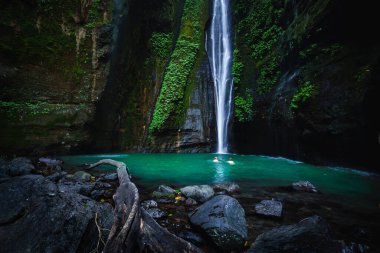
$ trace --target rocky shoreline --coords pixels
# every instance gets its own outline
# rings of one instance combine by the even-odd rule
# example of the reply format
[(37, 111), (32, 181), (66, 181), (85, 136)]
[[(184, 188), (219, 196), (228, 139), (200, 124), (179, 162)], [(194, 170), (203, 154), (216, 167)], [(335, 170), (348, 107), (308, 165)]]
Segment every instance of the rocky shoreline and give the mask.
[[(141, 206), (159, 224), (170, 232), (195, 245), (205, 252), (379, 252), (380, 247), (377, 236), (380, 231), (380, 213), (335, 202), (316, 189), (311, 183), (306, 181), (296, 182), (288, 187), (252, 188), (252, 193), (242, 192), (237, 184), (229, 182), (212, 185), (178, 186), (159, 185), (154, 192), (140, 187), (137, 179), (134, 179), (139, 189)], [(114, 222), (113, 211), (114, 203), (112, 198), (118, 186), (118, 177), (116, 172), (100, 170), (85, 171), (81, 170), (66, 171), (61, 161), (45, 158), (41, 158), (33, 162), (26, 158), (16, 158), (10, 161), (0, 160), (0, 238), (2, 242), (1, 252), (101, 252)]]

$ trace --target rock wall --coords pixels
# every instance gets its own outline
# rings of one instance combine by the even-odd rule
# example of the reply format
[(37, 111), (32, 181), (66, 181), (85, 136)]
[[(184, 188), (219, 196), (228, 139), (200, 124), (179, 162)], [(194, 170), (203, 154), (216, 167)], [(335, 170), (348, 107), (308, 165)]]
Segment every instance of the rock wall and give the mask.
[(12, 2), (2, 1), (0, 5), (0, 13), (2, 17), (0, 24), (0, 154), (11, 154), (66, 153), (76, 149), (81, 145), (89, 141), (89, 132), (85, 126), (87, 122), (91, 121), (95, 113), (95, 105), (102, 93), (109, 69), (109, 57), (113, 31), (112, 14), (115, 7), (112, 2), (107, 0), (79, 1), (74, 0), (62, 1), (51, 0), (47, 1), (17, 1)]
[(379, 85), (380, 45), (374, 34), (377, 19), (373, 4), (369, 0), (359, 4), (348, 1), (310, 1), (306, 0), (284, 1), (269, 0), (251, 1), (233, 0), (236, 37), (236, 55), (234, 67), (236, 85), (235, 102), (234, 145), (237, 152), (284, 156), (316, 163), (374, 168), (380, 164), (377, 158), (380, 151), (378, 138), (380, 128), (376, 118), (379, 113), (379, 103), (376, 97), (379, 91)]

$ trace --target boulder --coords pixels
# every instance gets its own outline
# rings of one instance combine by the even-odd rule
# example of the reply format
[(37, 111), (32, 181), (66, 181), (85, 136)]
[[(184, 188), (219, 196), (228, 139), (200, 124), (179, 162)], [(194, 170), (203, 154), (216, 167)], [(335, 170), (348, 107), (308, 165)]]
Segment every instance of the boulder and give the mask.
[(317, 193), (318, 191), (316, 187), (308, 181), (297, 181), (299, 182), (292, 183), (293, 190), (294, 189), (298, 191), (302, 191), (307, 192)]
[(117, 173), (109, 173), (111, 174), (107, 174), (100, 177), (97, 181), (106, 182), (111, 182), (116, 181), (118, 180), (118, 176)]
[(208, 185), (197, 185), (193, 186), (187, 186), (183, 188), (180, 189), (180, 190), (184, 196), (185, 195), (187, 198), (191, 198), (195, 199), (195, 200), (203, 203), (209, 199), (214, 196), (214, 191), (212, 187)]
[(256, 214), (268, 217), (273, 217), (278, 218), (282, 217), (283, 206), (281, 202), (277, 200), (271, 199), (273, 200), (264, 200), (259, 203), (255, 205), (255, 212)]
[[(90, 252), (97, 248), (99, 233), (97, 223), (101, 229), (103, 242), (107, 240), (109, 230), (113, 223), (113, 211), (111, 205), (105, 203), (101, 204), (91, 199), (76, 193), (72, 191), (60, 192), (56, 184), (40, 175), (27, 175), (12, 178), (4, 182), (0, 183), (0, 191), (3, 195), (0, 199), (0, 228), (1, 252)], [(99, 252), (104, 245), (100, 244)]]
[(199, 227), (205, 231), (205, 232), (217, 246), (224, 250), (230, 250), (241, 247), (247, 238), (247, 225), (244, 210), (237, 200), (227, 195), (220, 195), (214, 197), (199, 207), (189, 214), (190, 222), (194, 225)]
[(92, 176), (88, 173), (83, 171), (78, 171), (74, 173), (73, 176), (74, 179), (84, 181), (90, 181), (91, 177)]
[(195, 200), (191, 198), (189, 198), (185, 201), (185, 205), (188, 206), (194, 206), (198, 204), (199, 203)]
[(217, 191), (222, 191), (226, 192), (230, 194), (239, 192), (240, 190), (240, 188), (238, 184), (231, 182), (224, 182), (222, 183), (218, 183), (213, 185), (213, 187), (214, 191), (219, 192)]
[(278, 227), (260, 235), (257, 238), (248, 251), (248, 253), (265, 253), (269, 252), (276, 253), (302, 253), (306, 252), (325, 253), (338, 253), (342, 252), (342, 243), (332, 239), (330, 229), (326, 221), (322, 218), (318, 216), (313, 216), (303, 220), (296, 224), (292, 225)]
[(13, 176), (18, 176), (30, 174), (34, 167), (31, 161), (31, 160), (28, 159), (23, 157), (19, 157), (7, 162), (3, 163), (2, 167), (3, 172), (4, 172), (10, 176), (15, 177)]

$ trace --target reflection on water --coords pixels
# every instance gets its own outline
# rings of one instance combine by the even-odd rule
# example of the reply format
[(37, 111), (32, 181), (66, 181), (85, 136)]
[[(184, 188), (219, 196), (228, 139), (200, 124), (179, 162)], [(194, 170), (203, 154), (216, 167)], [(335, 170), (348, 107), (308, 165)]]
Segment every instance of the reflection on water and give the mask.
[(226, 157), (218, 155), (220, 156), (214, 157), (213, 164), (215, 171), (213, 182), (216, 183), (231, 181), (230, 177), (229, 176), (231, 168), (235, 163), (232, 159), (232, 158), (227, 159), (229, 160), (225, 160), (225, 158)]

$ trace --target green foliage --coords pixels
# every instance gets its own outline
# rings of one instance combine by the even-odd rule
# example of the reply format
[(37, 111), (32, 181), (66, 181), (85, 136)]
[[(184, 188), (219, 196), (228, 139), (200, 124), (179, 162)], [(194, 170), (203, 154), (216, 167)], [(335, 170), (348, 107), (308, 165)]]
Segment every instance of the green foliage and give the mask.
[(87, 73), (83, 68), (81, 64), (77, 63), (78, 64), (75, 64), (72, 70), (73, 75), (75, 83), (79, 85), (84, 77)]
[[(204, 2), (203, 0), (198, 0), (194, 1), (190, 0), (186, 0), (184, 8), (184, 13), (182, 19), (182, 23), (179, 37), (177, 41), (176, 46), (171, 56), (171, 59), (165, 73), (160, 93), (156, 103), (152, 121), (149, 128), (149, 132), (159, 131), (170, 119), (173, 121), (184, 113), (183, 104), (186, 86), (189, 77), (196, 61), (196, 57), (200, 47), (201, 38), (202, 34), (202, 30), (199, 19)], [(162, 41), (157, 46), (161, 50), (161, 46), (167, 43)]]
[(101, 0), (92, 0), (92, 3), (90, 8), (88, 12), (87, 22), (85, 26), (86, 28), (91, 29), (95, 28), (99, 26), (103, 25), (103, 19), (101, 9)]
[(248, 89), (244, 97), (237, 95), (235, 95), (234, 104), (234, 115), (236, 119), (240, 122), (247, 122), (252, 120), (253, 118), (253, 99), (252, 95)]
[(277, 47), (279, 40), (283, 33), (283, 29), (280, 25), (280, 19), (284, 11), (283, 6), (283, 1), (277, 0), (238, 0), (236, 6), (236, 14), (241, 17), (243, 17), (237, 26), (238, 37), (242, 40), (242, 42), (249, 50), (253, 61), (258, 72), (257, 83), (257, 90), (259, 94), (264, 94), (270, 91), (275, 86), (278, 81), (280, 76), (279, 65), (281, 57)]
[(307, 101), (314, 96), (318, 94), (318, 89), (317, 85), (313, 84), (309, 81), (307, 81), (297, 90), (293, 97), (291, 101), (290, 108), (293, 109), (297, 109), (300, 105), (300, 104), (305, 102)]
[(244, 65), (240, 60), (239, 54), (239, 50), (237, 49), (235, 49), (233, 53), (234, 58), (233, 62), (233, 66), (232, 72), (233, 76), (234, 84), (237, 85), (239, 84), (241, 80), (241, 76), (244, 68)]
[(366, 66), (360, 68), (357, 73), (356, 72), (355, 78), (357, 82), (362, 82), (366, 80), (367, 80), (371, 73), (370, 65), (366, 65)]
[(169, 56), (172, 44), (173, 38), (173, 34), (171, 33), (153, 33), (150, 42), (152, 48), (153, 54), (157, 57), (161, 58), (165, 58)]

